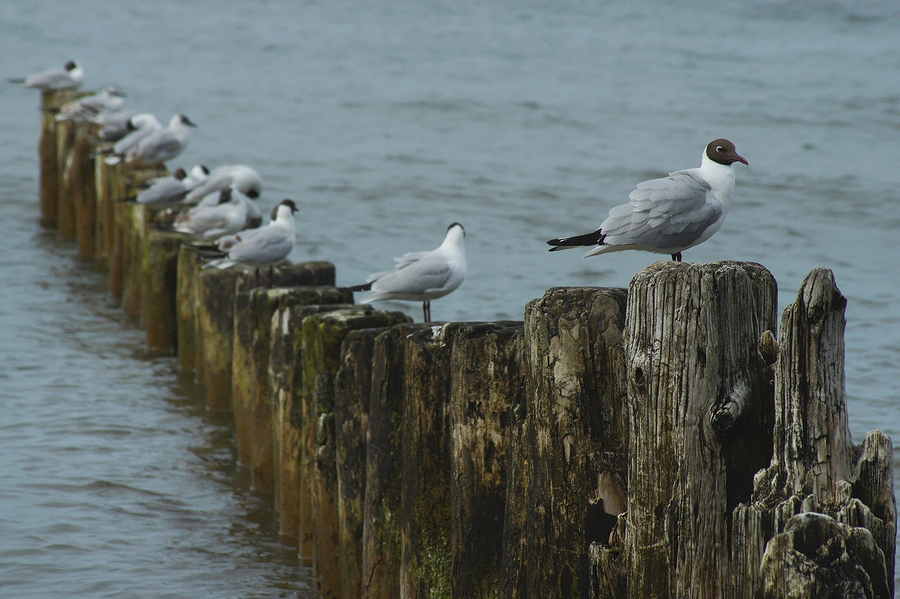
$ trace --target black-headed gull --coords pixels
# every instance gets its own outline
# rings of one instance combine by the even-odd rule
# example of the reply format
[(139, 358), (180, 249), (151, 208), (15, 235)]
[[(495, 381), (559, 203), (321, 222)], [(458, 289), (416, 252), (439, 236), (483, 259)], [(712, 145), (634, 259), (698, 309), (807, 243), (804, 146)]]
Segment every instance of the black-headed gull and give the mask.
[(240, 192), (232, 188), (227, 188), (218, 192), (219, 203), (215, 205), (208, 205), (196, 206), (177, 216), (172, 227), (176, 231), (189, 234), (201, 238), (211, 240), (222, 236), (236, 233), (244, 228), (247, 220), (247, 204), (250, 200)]
[(125, 93), (114, 86), (105, 86), (101, 92), (90, 95), (68, 102), (61, 107), (55, 118), (58, 121), (69, 120), (77, 122), (83, 122), (96, 119), (100, 114), (105, 112), (114, 113), (120, 110), (124, 103)]
[(157, 178), (153, 180), (133, 198), (123, 198), (123, 201), (132, 202), (157, 208), (164, 208), (180, 204), (188, 193), (208, 176), (209, 169), (203, 165), (195, 165), (189, 173), (182, 168), (178, 168), (172, 175)]
[(53, 68), (29, 75), (24, 78), (9, 78), (8, 81), (14, 83), (23, 83), (27, 87), (43, 90), (48, 90), (71, 89), (76, 88), (81, 84), (84, 75), (83, 71), (76, 61), (73, 60), (66, 63), (63, 68)]
[(444, 242), (435, 250), (409, 253), (395, 259), (396, 265), (395, 269), (370, 275), (365, 284), (351, 287), (351, 291), (372, 291), (371, 295), (362, 300), (362, 303), (384, 300), (395, 300), (422, 301), (424, 322), (431, 322), (430, 301), (445, 296), (458, 288), (465, 278), (467, 265), (464, 243), (465, 231), (460, 223), (454, 223), (449, 226)]
[(613, 207), (598, 230), (585, 234), (549, 240), (552, 251), (576, 247), (595, 246), (584, 257), (621, 250), (640, 250), (671, 255), (673, 260), (681, 261), (683, 251), (707, 240), (720, 228), (728, 212), (735, 181), (732, 165), (737, 162), (748, 164), (747, 160), (737, 154), (733, 143), (725, 139), (718, 139), (709, 143), (702, 156), (700, 167), (670, 173), (668, 177), (641, 182), (629, 195), (629, 203)]
[(190, 127), (197, 127), (185, 114), (175, 114), (171, 119), (168, 127), (153, 131), (144, 137), (128, 152), (127, 157), (129, 161), (148, 163), (163, 163), (176, 157), (182, 152), (187, 145), (190, 137)]
[(262, 179), (258, 172), (251, 167), (239, 164), (221, 166), (213, 169), (203, 184), (196, 187), (186, 198), (186, 202), (190, 203), (199, 201), (211, 193), (229, 187), (233, 187), (254, 200), (260, 196), (262, 185)]
[(286, 198), (274, 209), (274, 217), (267, 226), (242, 231), (225, 239), (221, 237), (215, 248), (205, 248), (198, 246), (198, 251), (205, 257), (213, 258), (205, 267), (213, 266), (222, 269), (238, 264), (255, 267), (258, 285), (259, 267), (269, 266), (269, 286), (272, 286), (272, 271), (273, 265), (286, 259), (294, 247), (296, 232), (293, 214), (298, 211), (295, 202)]

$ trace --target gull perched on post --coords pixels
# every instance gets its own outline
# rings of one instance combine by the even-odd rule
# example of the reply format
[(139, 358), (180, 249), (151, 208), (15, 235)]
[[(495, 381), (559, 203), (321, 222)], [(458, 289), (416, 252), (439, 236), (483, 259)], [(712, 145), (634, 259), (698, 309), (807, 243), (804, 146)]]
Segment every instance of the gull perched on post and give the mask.
[(718, 139), (709, 143), (702, 156), (700, 167), (670, 173), (668, 177), (642, 182), (629, 195), (629, 203), (614, 207), (597, 230), (586, 234), (549, 240), (552, 251), (575, 247), (596, 246), (586, 253), (584, 257), (616, 251), (633, 249), (672, 255), (672, 259), (681, 262), (683, 251), (707, 240), (720, 228), (728, 212), (735, 181), (732, 165), (736, 162), (748, 164), (747, 160), (737, 154), (733, 143), (725, 139)]
[(464, 244), (465, 231), (460, 223), (453, 223), (448, 228), (446, 236), (442, 244), (434, 250), (408, 253), (395, 259), (396, 266), (394, 270), (372, 274), (367, 279), (367, 283), (351, 287), (351, 291), (373, 291), (372, 295), (362, 300), (362, 303), (391, 299), (423, 302), (423, 317), (425, 322), (431, 322), (430, 300), (445, 296), (458, 288), (465, 278), (467, 265)]
[(31, 74), (24, 78), (8, 78), (7, 80), (12, 83), (23, 83), (26, 87), (44, 90), (75, 89), (81, 84), (84, 75), (83, 71), (76, 61), (70, 60), (65, 64), (63, 68), (52, 68), (36, 73)]

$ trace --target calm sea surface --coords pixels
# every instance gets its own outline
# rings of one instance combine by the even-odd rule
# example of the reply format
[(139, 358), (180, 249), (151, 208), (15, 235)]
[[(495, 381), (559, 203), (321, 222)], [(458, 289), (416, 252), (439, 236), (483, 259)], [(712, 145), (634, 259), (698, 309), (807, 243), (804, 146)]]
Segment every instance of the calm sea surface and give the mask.
[[(521, 319), (526, 302), (559, 285), (627, 286), (633, 274), (660, 256), (630, 251), (581, 261), (579, 252), (546, 253), (545, 239), (591, 230), (640, 181), (699, 164), (701, 151), (712, 138), (728, 137), (751, 166), (736, 165), (737, 184), (731, 214), (713, 239), (685, 254), (686, 261), (749, 260), (768, 266), (779, 282), (781, 307), (794, 300), (803, 277), (816, 266), (830, 267), (847, 299), (846, 385), (851, 428), (856, 442), (875, 427), (900, 440), (900, 280), (898, 276), (900, 128), (900, 5), (892, 1), (645, 2), (637, 6), (599, 2), (410, 2), (215, 2), (208, 0), (131, 2), (33, 0), (0, 3), (0, 77), (18, 76), (76, 58), (86, 70), (85, 90), (114, 84), (128, 92), (128, 106), (167, 119), (182, 111), (200, 126), (176, 165), (247, 163), (263, 173), (265, 209), (290, 196), (302, 206), (295, 260), (324, 259), (336, 263), (338, 283), (347, 286), (391, 265), (393, 255), (438, 246), (449, 223), (459, 220), (466, 228), (470, 275), (459, 291), (433, 304), (438, 321)], [(108, 297), (105, 274), (77, 256), (73, 245), (38, 227), (38, 93), (0, 83), (0, 358), (0, 597), (311, 597), (309, 572), (278, 536), (269, 498), (255, 495), (236, 465), (228, 417), (209, 413), (193, 381), (179, 376), (172, 358), (147, 354), (142, 331)], [(382, 304), (421, 319), (420, 306)]]

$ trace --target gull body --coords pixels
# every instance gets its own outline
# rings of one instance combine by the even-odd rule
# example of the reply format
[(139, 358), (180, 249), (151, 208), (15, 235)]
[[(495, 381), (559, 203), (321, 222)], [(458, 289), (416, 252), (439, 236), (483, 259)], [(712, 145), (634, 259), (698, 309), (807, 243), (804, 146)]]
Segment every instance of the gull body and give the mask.
[(366, 284), (350, 287), (354, 291), (372, 291), (371, 295), (362, 300), (362, 303), (384, 300), (423, 301), (423, 314), (425, 322), (431, 322), (430, 301), (445, 296), (459, 287), (466, 276), (467, 264), (464, 243), (465, 231), (460, 223), (453, 223), (448, 228), (446, 236), (442, 244), (434, 250), (408, 253), (395, 259), (396, 265), (394, 270), (376, 273), (369, 276)]
[(83, 71), (76, 61), (73, 60), (68, 62), (61, 68), (53, 68), (29, 75), (22, 79), (12, 78), (7, 80), (16, 83), (23, 83), (26, 87), (44, 90), (75, 89), (81, 84), (84, 75)]
[(640, 250), (671, 255), (673, 260), (681, 261), (683, 251), (707, 240), (720, 228), (729, 210), (735, 179), (732, 166), (735, 162), (748, 163), (743, 157), (737, 154), (733, 143), (725, 139), (718, 139), (709, 143), (701, 157), (701, 167), (669, 173), (668, 177), (642, 182), (629, 196), (629, 203), (613, 207), (598, 229), (590, 233), (547, 241), (553, 251), (577, 247), (594, 246), (583, 257), (623, 250)]
[(168, 127), (153, 131), (139, 140), (135, 146), (126, 154), (129, 161), (152, 163), (163, 163), (178, 156), (187, 145), (190, 137), (190, 127), (197, 127), (188, 117), (182, 114), (175, 114), (171, 119)]
[(244, 228), (247, 220), (247, 201), (242, 193), (232, 188), (227, 188), (219, 192), (219, 203), (215, 205), (196, 206), (177, 216), (172, 227), (176, 231), (189, 234), (204, 239), (211, 240), (222, 236), (236, 233)]
[(95, 119), (101, 112), (114, 112), (119, 110), (124, 104), (125, 93), (114, 86), (107, 86), (101, 92), (80, 98), (64, 104), (54, 119), (58, 121), (69, 120), (80, 122), (84, 122)]
[(203, 184), (196, 187), (185, 200), (190, 203), (199, 201), (211, 193), (229, 187), (233, 187), (254, 200), (261, 194), (262, 180), (258, 172), (249, 166), (238, 164), (218, 167), (212, 170)]
[(156, 178), (134, 198), (133, 202), (157, 208), (163, 208), (179, 204), (194, 186), (202, 182), (207, 173), (206, 168), (202, 165), (195, 165), (189, 173), (182, 168), (177, 169), (172, 175)]
[(127, 128), (131, 131), (122, 137), (113, 145), (112, 154), (104, 159), (107, 164), (116, 164), (121, 161), (122, 157), (129, 153), (137, 146), (139, 142), (152, 133), (163, 128), (155, 116), (149, 113), (140, 113), (133, 116), (128, 119)]
[(227, 268), (238, 263), (256, 267), (271, 265), (282, 261), (290, 254), (294, 247), (296, 232), (293, 214), (297, 211), (296, 205), (291, 199), (285, 199), (275, 208), (275, 218), (265, 226), (240, 232), (228, 238), (224, 243), (218, 243), (219, 255), (205, 266)]

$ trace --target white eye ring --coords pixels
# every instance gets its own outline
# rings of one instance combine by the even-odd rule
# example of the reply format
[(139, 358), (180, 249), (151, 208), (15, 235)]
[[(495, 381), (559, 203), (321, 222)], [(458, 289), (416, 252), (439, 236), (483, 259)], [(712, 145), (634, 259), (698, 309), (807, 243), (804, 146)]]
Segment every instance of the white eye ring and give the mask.
[(717, 146), (716, 151), (721, 153), (724, 152), (724, 148), (721, 146)]

